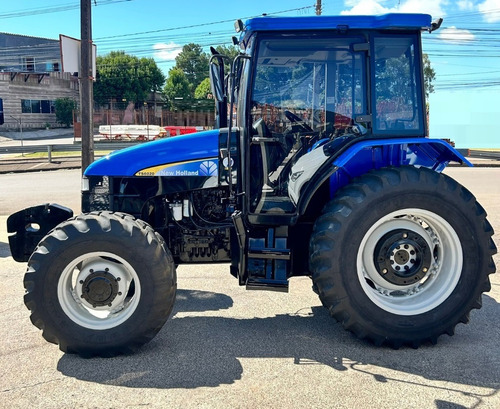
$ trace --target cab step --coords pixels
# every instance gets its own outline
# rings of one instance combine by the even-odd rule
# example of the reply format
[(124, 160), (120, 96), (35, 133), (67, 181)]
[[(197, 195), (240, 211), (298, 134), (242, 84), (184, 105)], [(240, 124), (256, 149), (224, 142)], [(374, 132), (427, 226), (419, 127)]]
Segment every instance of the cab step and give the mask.
[(288, 273), (290, 270), (290, 262), (291, 256), (290, 251), (287, 247), (288, 231), (287, 227), (281, 227), (277, 228), (268, 228), (267, 233), (265, 237), (249, 238), (249, 243), (247, 257), (247, 262), (248, 278), (246, 282), (246, 288), (249, 290), (264, 290), (288, 292)]

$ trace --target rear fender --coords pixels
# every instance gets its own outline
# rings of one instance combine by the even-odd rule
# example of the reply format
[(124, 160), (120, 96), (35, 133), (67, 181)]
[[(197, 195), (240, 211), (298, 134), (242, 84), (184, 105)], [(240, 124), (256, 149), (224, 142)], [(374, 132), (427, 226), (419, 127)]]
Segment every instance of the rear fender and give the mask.
[(428, 168), (441, 173), (450, 162), (457, 162), (471, 167), (473, 166), (464, 156), (445, 141), (436, 139), (418, 138), (395, 138), (382, 140), (374, 139), (361, 141), (350, 146), (339, 154), (335, 155), (322, 166), (315, 175), (303, 189), (298, 205), (300, 215), (304, 214), (314, 196), (318, 190), (325, 182), (329, 183), (330, 198), (334, 197), (338, 190), (349, 183), (354, 178), (375, 169), (391, 166), (411, 166)]

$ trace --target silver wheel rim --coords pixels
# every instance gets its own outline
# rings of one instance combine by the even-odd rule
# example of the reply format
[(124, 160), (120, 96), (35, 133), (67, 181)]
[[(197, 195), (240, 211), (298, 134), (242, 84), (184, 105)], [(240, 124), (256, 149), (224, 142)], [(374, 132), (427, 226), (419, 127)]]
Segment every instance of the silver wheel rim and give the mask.
[[(394, 314), (407, 316), (425, 313), (441, 305), (454, 290), (460, 278), (463, 264), (463, 253), (459, 238), (450, 224), (440, 216), (427, 210), (409, 208), (390, 213), (376, 222), (364, 236), (359, 248), (357, 256), (357, 272), (359, 281), (364, 292), (374, 304), (386, 311)], [(428, 266), (422, 262), (423, 268), (411, 278), (411, 282), (392, 282), (387, 279), (387, 268), (381, 269), (374, 258), (381, 240), (392, 232), (410, 232), (421, 239), (430, 254)], [(415, 246), (410, 243), (407, 248), (408, 256), (402, 258), (400, 266), (408, 268), (410, 256), (409, 251), (415, 253)], [(394, 263), (394, 253), (387, 258), (387, 263)]]
[(66, 315), (74, 322), (83, 327), (96, 330), (104, 330), (116, 327), (128, 320), (137, 308), (141, 294), (140, 280), (134, 268), (124, 259), (114, 254), (106, 252), (95, 252), (85, 254), (75, 259), (63, 269), (58, 282), (57, 292), (60, 305)]

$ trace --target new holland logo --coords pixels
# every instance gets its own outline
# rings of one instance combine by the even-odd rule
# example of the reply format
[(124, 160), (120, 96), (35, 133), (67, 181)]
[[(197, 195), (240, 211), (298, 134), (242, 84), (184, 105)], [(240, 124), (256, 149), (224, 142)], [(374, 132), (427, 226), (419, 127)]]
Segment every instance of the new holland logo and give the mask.
[(205, 176), (216, 176), (217, 174), (217, 165), (215, 162), (211, 161), (203, 161), (200, 165), (200, 175)]
[(135, 176), (155, 176), (178, 177), (194, 176), (213, 177), (218, 175), (218, 161), (211, 159), (205, 159), (203, 160), (197, 160), (167, 164), (146, 168), (136, 173)]

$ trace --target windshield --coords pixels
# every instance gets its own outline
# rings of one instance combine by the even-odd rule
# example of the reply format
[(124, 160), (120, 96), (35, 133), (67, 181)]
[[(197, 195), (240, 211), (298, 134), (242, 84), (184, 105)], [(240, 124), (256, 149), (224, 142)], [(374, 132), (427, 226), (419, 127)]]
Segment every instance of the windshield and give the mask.
[(353, 124), (355, 116), (366, 113), (366, 99), (364, 91), (364, 53), (354, 53), (351, 44), (364, 42), (360, 37), (308, 37), (284, 36), (275, 38), (263, 39), (259, 44), (253, 92), (251, 102), (252, 123), (262, 118), (271, 132), (283, 133), (288, 125), (286, 117), (288, 111), (301, 119), (311, 130), (338, 133), (343, 132)]

